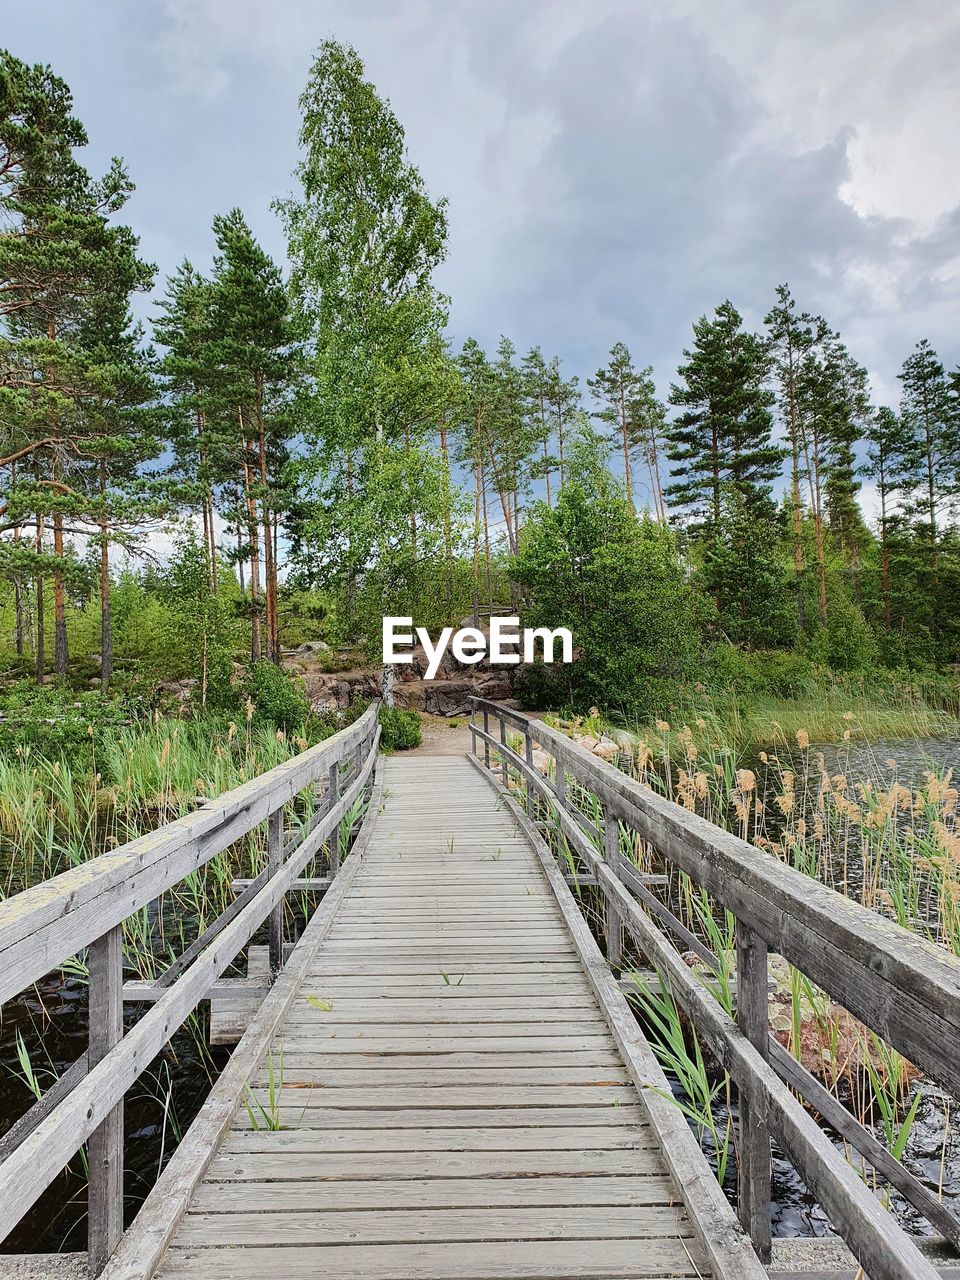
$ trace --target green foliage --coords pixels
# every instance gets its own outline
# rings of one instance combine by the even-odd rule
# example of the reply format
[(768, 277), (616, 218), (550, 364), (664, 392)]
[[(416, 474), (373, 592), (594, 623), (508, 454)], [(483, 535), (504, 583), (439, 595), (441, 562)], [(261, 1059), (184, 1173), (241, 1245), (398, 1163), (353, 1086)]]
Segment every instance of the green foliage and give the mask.
[(249, 665), (241, 686), (240, 700), (252, 702), (254, 723), (258, 725), (270, 725), (290, 733), (302, 728), (310, 710), (309, 703), (302, 682), (291, 676), (280, 667), (268, 660), (260, 660)]
[[(689, 586), (671, 534), (647, 518), (637, 518), (611, 475), (594, 470), (598, 484), (594, 493), (575, 480), (564, 486), (554, 509), (538, 503), (521, 534), (519, 551), (512, 564), (513, 575), (527, 593), (528, 603), (520, 612), (523, 626), (568, 627), (574, 636), (575, 662), (537, 669), (522, 682), (521, 696), (526, 700), (558, 702), (580, 710), (602, 704), (636, 712), (652, 706), (670, 683), (693, 675), (700, 647), (705, 608)], [(581, 458), (575, 469), (583, 471), (589, 460)]]
[(85, 755), (93, 747), (104, 729), (128, 723), (144, 710), (135, 700), (108, 696), (92, 691), (77, 693), (65, 685), (39, 686), (32, 680), (23, 680), (5, 691), (0, 706), (0, 752), (11, 754), (27, 750), (52, 760), (64, 754), (74, 758)]
[(379, 716), (381, 731), (381, 747), (388, 751), (409, 749), (419, 746), (422, 738), (420, 717), (417, 712), (394, 707), (390, 708), (381, 705)]

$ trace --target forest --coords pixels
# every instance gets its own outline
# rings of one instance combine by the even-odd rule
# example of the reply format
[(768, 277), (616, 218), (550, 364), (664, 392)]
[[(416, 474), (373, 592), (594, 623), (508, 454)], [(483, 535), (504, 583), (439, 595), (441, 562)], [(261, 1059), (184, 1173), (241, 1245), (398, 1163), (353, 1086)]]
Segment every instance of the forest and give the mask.
[(434, 282), (447, 250), (450, 209), (430, 193), (409, 154), (403, 128), (351, 49), (330, 40), (318, 49), (301, 101), (300, 159), (290, 192), (273, 203), (288, 240), (287, 262), (271, 260), (239, 208), (214, 213), (209, 238), (213, 266), (205, 273), (187, 260), (161, 281), (123, 215), (135, 183), (121, 158), (94, 175), (81, 162), (87, 134), (56, 71), (3, 54), (0, 64), (0, 503), (0, 651), (7, 718), (48, 720), (84, 696), (84, 720), (109, 723), (163, 707), (165, 681), (193, 681), (189, 714), (235, 714), (250, 702), (300, 705), (278, 665), (289, 647), (310, 639), (378, 661), (381, 616), (402, 613), (433, 629), (506, 606), (527, 624), (570, 627), (578, 650), (570, 668), (524, 668), (516, 689), (525, 704), (642, 718), (660, 714), (692, 687), (794, 696), (841, 684), (955, 711), (960, 637), (960, 368), (920, 335), (898, 371), (899, 403), (875, 404), (866, 370), (831, 323), (779, 284), (756, 331), (728, 297), (696, 320), (670, 386), (658, 389), (649, 366), (614, 335), (596, 335), (599, 368), (571, 370), (527, 335), (501, 338), (494, 351), (450, 338), (450, 303)]

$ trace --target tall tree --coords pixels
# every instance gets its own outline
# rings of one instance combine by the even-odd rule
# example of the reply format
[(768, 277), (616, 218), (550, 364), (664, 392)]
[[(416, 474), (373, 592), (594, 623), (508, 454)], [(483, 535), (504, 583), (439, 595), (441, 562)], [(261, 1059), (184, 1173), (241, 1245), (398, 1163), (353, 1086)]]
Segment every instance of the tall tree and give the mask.
[(891, 543), (897, 517), (896, 504), (901, 482), (904, 457), (909, 441), (901, 418), (889, 406), (880, 406), (866, 428), (865, 439), (867, 443), (866, 460), (862, 472), (875, 483), (879, 503), (878, 526), (880, 545), (880, 599), (882, 624), (885, 631), (890, 632), (892, 623)]
[(922, 339), (904, 363), (899, 378), (902, 385), (901, 416), (910, 440), (904, 457), (904, 476), (906, 496), (906, 514), (914, 523), (927, 548), (931, 615), (934, 633), (938, 628), (940, 609), (939, 554), (944, 522), (954, 512), (960, 491), (960, 468), (957, 442), (959, 426), (952, 413), (948, 385), (943, 366), (929, 341)]
[(808, 358), (814, 343), (814, 330), (812, 317), (798, 311), (788, 286), (784, 284), (776, 288), (777, 302), (765, 318), (768, 347), (777, 390), (778, 406), (785, 437), (789, 445), (790, 469), (790, 523), (798, 625), (802, 631), (805, 625), (804, 581), (806, 562), (802, 484), (803, 479), (802, 460), (804, 428), (799, 387), (805, 362)]
[(768, 358), (763, 340), (743, 328), (741, 316), (728, 300), (719, 305), (712, 319), (701, 317), (694, 325), (694, 346), (684, 351), (685, 361), (678, 370), (679, 382), (671, 386), (669, 402), (682, 411), (666, 426), (667, 455), (673, 465), (666, 497), (682, 517), (696, 525), (715, 525), (720, 519), (724, 485), (731, 485), (748, 501), (756, 493), (767, 493), (778, 474), (784, 451), (773, 442), (771, 408), (774, 398), (765, 385)]
[(629, 350), (624, 343), (618, 342), (611, 348), (608, 364), (588, 380), (588, 386), (601, 406), (595, 416), (607, 424), (613, 438), (618, 443), (623, 459), (627, 502), (634, 506), (632, 464), (638, 452), (645, 460), (649, 474), (651, 501), (654, 513), (662, 521), (665, 517), (659, 470), (659, 441), (664, 419), (663, 408), (656, 399), (651, 368), (636, 370)]
[[(6, 446), (1, 464), (20, 463), (21, 469), (9, 492), (8, 507), (24, 516), (32, 508), (37, 615), (37, 679), (45, 678), (43, 576), (51, 571), (54, 602), (54, 671), (62, 676), (67, 670), (66, 582), (71, 570), (66, 539), (71, 531), (86, 535), (82, 522), (89, 514), (89, 498), (71, 476), (88, 454), (83, 402), (86, 395), (102, 395), (111, 378), (123, 378), (100, 344), (88, 342), (91, 315), (108, 298), (125, 300), (133, 291), (149, 288), (154, 269), (137, 257), (137, 239), (129, 228), (111, 223), (133, 189), (122, 163), (115, 158), (104, 178), (95, 182), (74, 157), (73, 150), (87, 143), (84, 130), (72, 115), (69, 88), (45, 67), (29, 67), (4, 53), (0, 62), (0, 144), (5, 154), (0, 200), (9, 228), (0, 239), (0, 295), (4, 300), (4, 326), (0, 339), (0, 425)], [(53, 531), (52, 559), (44, 546), (48, 519)], [(21, 529), (30, 523), (26, 518), (15, 521)]]
[[(300, 138), (303, 155), (296, 171), (300, 193), (278, 203), (288, 234), (294, 299), (301, 319), (311, 333), (311, 368), (317, 401), (316, 458), (340, 470), (340, 486), (352, 511), (381, 485), (380, 446), (401, 444), (422, 392), (417, 379), (434, 379), (436, 342), (445, 322), (445, 301), (435, 290), (431, 276), (445, 254), (447, 229), (445, 201), (431, 201), (419, 171), (407, 160), (403, 130), (390, 106), (364, 77), (362, 61), (352, 48), (327, 40), (317, 52), (301, 102), (303, 117)], [(348, 524), (344, 558), (350, 600), (356, 575), (381, 544), (374, 523), (362, 517)], [(332, 478), (314, 478), (327, 487)]]

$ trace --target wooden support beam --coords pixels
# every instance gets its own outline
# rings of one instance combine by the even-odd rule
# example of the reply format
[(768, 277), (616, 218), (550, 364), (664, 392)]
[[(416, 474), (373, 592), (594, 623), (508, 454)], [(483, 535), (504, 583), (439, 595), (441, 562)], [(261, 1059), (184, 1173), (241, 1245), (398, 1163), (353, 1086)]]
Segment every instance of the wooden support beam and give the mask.
[[(288, 888), (287, 893), (293, 893), (310, 892), (323, 893), (329, 888), (332, 882), (329, 876), (321, 877), (300, 877), (293, 881)], [(231, 884), (231, 891), (235, 893), (241, 893), (246, 891), (254, 881), (242, 878), (233, 880)]]
[[(769, 1261), (771, 1244), (770, 1205), (772, 1166), (765, 1094), (745, 1081), (739, 1090), (738, 1209), (741, 1224), (750, 1236), (758, 1256), (765, 1262)], [(769, 1036), (767, 946), (743, 921), (736, 921), (737, 990), (736, 1022), (758, 1052), (767, 1060)]]
[[(622, 962), (622, 919), (617, 904), (610, 896), (605, 895), (604, 921), (607, 961), (615, 972), (620, 969)], [(619, 879), (622, 873), (619, 843), (619, 822), (615, 815), (608, 812), (604, 819), (604, 860), (611, 873)]]
[[(275, 977), (283, 962), (283, 898), (281, 897), (271, 911), (268, 918), (268, 940), (270, 973)], [(268, 880), (273, 878), (280, 869), (283, 853), (283, 807), (271, 814), (268, 820), (268, 855), (267, 870)]]
[[(124, 1121), (124, 1105), (122, 1094), (88, 1138), (89, 1185), (88, 1190), (88, 1262), (91, 1276), (98, 1276), (123, 1235)], [(122, 958), (122, 926), (117, 925), (90, 947), (88, 956), (89, 978), (89, 1025), (88, 1064), (91, 1071), (119, 1044), (123, 1036)]]

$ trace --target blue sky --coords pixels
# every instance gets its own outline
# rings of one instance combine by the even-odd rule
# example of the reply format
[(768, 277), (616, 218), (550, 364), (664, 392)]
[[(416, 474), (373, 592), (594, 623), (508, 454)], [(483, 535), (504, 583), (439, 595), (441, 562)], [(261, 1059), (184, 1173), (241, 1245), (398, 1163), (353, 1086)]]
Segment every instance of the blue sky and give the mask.
[(639, 364), (651, 364), (664, 395), (695, 317), (729, 295), (755, 325), (770, 304), (775, 283), (788, 280), (802, 306), (825, 313), (869, 370), (879, 400), (897, 396), (896, 371), (918, 337), (929, 336), (951, 367), (960, 362), (960, 81), (960, 5), (939, 0), (811, 0), (793, 5), (728, 0), (521, 0), (150, 0), (51, 0), (28, 6), (2, 0), (3, 40), (20, 58), (49, 62), (69, 82), (91, 137), (87, 166), (101, 169), (112, 154), (124, 155), (138, 188), (127, 213), (163, 278), (183, 256), (208, 264), (212, 215), (238, 204), (268, 248), (282, 259), (285, 242), (269, 201), (288, 190), (297, 156), (298, 99), (316, 44), (330, 35), (353, 43), (406, 129), (409, 150), (433, 193), (450, 198), (451, 247), (439, 281), (453, 299), (451, 333), (493, 346), (502, 330), (523, 350), (536, 342), (582, 376), (593, 373), (614, 341), (626, 340)]

